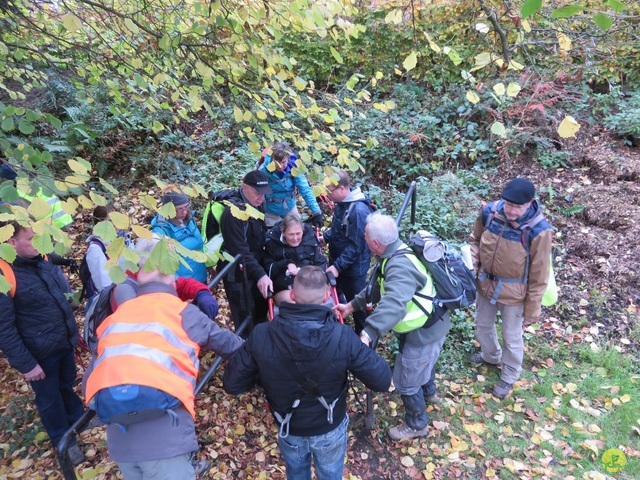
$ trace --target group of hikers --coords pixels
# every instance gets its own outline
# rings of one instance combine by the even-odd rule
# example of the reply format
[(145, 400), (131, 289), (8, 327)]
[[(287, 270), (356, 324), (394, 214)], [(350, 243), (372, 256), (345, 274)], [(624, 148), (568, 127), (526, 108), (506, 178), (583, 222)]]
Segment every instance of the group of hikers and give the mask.
[[(428, 269), (403, 243), (394, 219), (377, 211), (344, 170), (324, 182), (328, 198), (334, 206), (330, 227), (320, 234), (324, 218), (304, 175), (291, 175), (297, 156), (286, 143), (272, 146), (259, 168), (244, 175), (242, 185), (227, 200), (220, 222), (224, 252), (242, 258), (224, 279), (224, 288), (236, 330), (247, 316), (252, 318), (251, 329), (240, 336), (214, 322), (219, 306), (206, 285), (207, 267), (188, 260), (172, 275), (144, 267), (160, 236), (170, 236), (187, 248), (203, 250), (204, 242), (196, 226), (189, 198), (175, 185), (162, 191), (161, 204), (174, 203), (176, 216), (168, 220), (158, 215), (151, 222), (154, 240), (138, 240), (135, 248), (140, 256), (139, 271), (113, 290), (114, 311), (97, 327), (97, 344), (83, 380), (84, 403), (73, 389), (76, 377), (74, 352), (79, 332), (66, 294), (70, 288), (60, 269), (33, 247), (34, 230), (13, 220), (2, 224), (14, 227), (8, 242), (18, 255), (3, 275), (15, 286), (11, 293), (0, 294), (0, 347), (10, 364), (30, 382), (43, 426), (54, 445), (89, 406), (106, 425), (108, 450), (125, 479), (192, 479), (210, 469), (209, 461), (196, 459), (195, 390), (201, 349), (211, 350), (226, 360), (222, 387), (232, 395), (260, 388), (278, 427), (278, 444), (289, 479), (311, 479), (312, 462), (319, 480), (342, 478), (348, 441), (347, 387), (350, 373), (372, 391), (387, 392), (392, 382), (404, 405), (405, 419), (387, 431), (393, 441), (429, 436), (427, 403), (438, 403), (435, 366), (451, 324), (448, 311), (435, 304), (436, 288)], [(477, 287), (475, 325), (480, 351), (468, 358), (473, 363), (500, 367), (500, 378), (491, 393), (505, 399), (520, 376), (523, 362), (523, 321), (537, 321), (549, 275), (552, 228), (542, 215), (533, 183), (517, 177), (506, 184), (499, 200), (484, 205), (468, 239)], [(93, 270), (106, 269), (106, 241), (88, 237), (92, 284), (89, 304), (112, 282)], [(393, 329), (400, 343), (393, 369), (370, 346)], [(381, 265), (373, 293), (374, 311), (367, 312), (365, 289), (372, 253)], [(299, 192), (311, 211), (312, 226), (300, 220), (295, 202)], [(84, 461), (84, 455), (74, 438), (68, 451), (74, 465)], [(340, 304), (331, 303), (327, 272), (336, 278)], [(95, 223), (107, 219), (108, 207), (94, 210)], [(268, 319), (268, 298), (272, 295), (279, 309)], [(237, 215), (250, 206), (265, 215)], [(496, 328), (498, 311), (502, 319), (502, 346)], [(352, 318), (353, 328), (336, 320)], [(87, 428), (101, 424), (95, 418)], [(328, 244), (328, 259), (322, 252)]]

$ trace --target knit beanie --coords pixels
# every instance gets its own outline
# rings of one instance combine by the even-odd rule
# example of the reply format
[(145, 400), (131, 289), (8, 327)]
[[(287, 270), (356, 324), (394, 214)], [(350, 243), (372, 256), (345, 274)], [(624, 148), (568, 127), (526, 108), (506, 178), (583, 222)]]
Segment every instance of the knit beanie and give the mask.
[(168, 186), (163, 190), (161, 198), (161, 203), (164, 205), (171, 202), (173, 203), (175, 207), (189, 203), (189, 198), (179, 187), (175, 186)]
[(502, 194), (503, 199), (514, 204), (522, 205), (534, 199), (535, 195), (535, 187), (531, 181), (523, 178), (515, 178), (508, 183), (504, 188)]

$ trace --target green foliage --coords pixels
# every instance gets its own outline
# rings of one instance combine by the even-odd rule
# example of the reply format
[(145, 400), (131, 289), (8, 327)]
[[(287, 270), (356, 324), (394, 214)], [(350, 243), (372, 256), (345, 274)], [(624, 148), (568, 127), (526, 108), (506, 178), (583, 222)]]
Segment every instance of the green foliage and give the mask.
[(630, 96), (618, 98), (616, 104), (615, 109), (604, 116), (603, 122), (605, 126), (625, 138), (626, 142), (631, 145), (637, 144), (640, 140), (640, 91)]
[(570, 152), (564, 151), (558, 151), (552, 148), (546, 148), (538, 146), (537, 149), (537, 156), (539, 164), (545, 169), (555, 169), (567, 166), (571, 156)]

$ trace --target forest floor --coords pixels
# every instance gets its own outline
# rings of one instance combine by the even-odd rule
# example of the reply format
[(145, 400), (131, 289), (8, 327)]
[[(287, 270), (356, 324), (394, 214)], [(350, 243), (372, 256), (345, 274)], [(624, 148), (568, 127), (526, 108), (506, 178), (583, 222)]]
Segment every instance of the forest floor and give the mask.
[[(394, 443), (387, 437), (387, 428), (403, 418), (400, 397), (394, 393), (375, 395), (376, 424), (370, 430), (363, 423), (364, 388), (352, 381), (349, 401), (351, 422), (345, 479), (481, 478), (640, 478), (640, 328), (637, 313), (640, 297), (640, 151), (620, 146), (603, 134), (584, 145), (575, 145), (569, 166), (549, 171), (527, 158), (503, 163), (491, 180), (496, 198), (505, 182), (516, 175), (532, 178), (557, 234), (554, 256), (556, 279), (562, 295), (556, 307), (545, 308), (539, 323), (526, 326), (526, 350), (523, 377), (503, 402), (492, 396), (490, 390), (499, 375), (493, 368), (471, 366), (464, 361), (465, 354), (449, 341), (438, 367), (439, 394), (443, 402), (428, 407), (432, 428), (427, 438)], [(284, 465), (278, 453), (275, 425), (258, 391), (233, 398), (222, 391), (220, 370), (197, 400), (197, 427), (201, 448), (199, 457), (211, 460), (213, 467), (207, 478), (285, 479)], [(37, 418), (30, 388), (2, 357), (0, 361), (0, 478), (56, 479), (61, 477), (53, 448)], [(104, 427), (80, 435), (88, 460), (76, 469), (79, 479), (120, 479), (117, 466), (108, 460)], [(394, 343), (383, 339), (378, 350), (389, 357)], [(227, 310), (223, 303), (220, 324), (227, 324)], [(211, 364), (211, 356), (203, 357), (203, 366)], [(609, 449), (618, 449), (627, 460), (624, 465), (618, 452)]]

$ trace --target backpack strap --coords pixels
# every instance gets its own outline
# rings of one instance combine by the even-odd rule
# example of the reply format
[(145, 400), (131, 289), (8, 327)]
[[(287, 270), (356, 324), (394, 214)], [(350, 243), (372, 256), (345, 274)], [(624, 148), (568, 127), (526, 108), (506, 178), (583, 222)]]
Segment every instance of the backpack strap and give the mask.
[(7, 292), (9, 296), (13, 298), (15, 294), (17, 286), (16, 277), (11, 265), (3, 259), (0, 258), (0, 270), (2, 274), (10, 285), (9, 291)]
[[(539, 223), (546, 218), (541, 210), (538, 213), (530, 220), (517, 227), (521, 232), (520, 239), (526, 254), (525, 271), (523, 276), (519, 278), (511, 278), (501, 277), (490, 274), (483, 269), (478, 278), (479, 281), (486, 279), (493, 281), (498, 281), (490, 302), (495, 306), (505, 283), (528, 283), (530, 267), (530, 249), (531, 245), (530, 234), (531, 230)], [(498, 210), (504, 204), (503, 200), (491, 203), (491, 212), (485, 221), (484, 230), (488, 229), (493, 221)], [(508, 229), (514, 227), (509, 227), (505, 224)]]
[(332, 334), (326, 347), (321, 356), (317, 367), (312, 375), (303, 375), (292, 359), (282, 356), (280, 358), (289, 371), (295, 378), (298, 383), (298, 389), (289, 412), (286, 413), (284, 417), (274, 410), (273, 411), (276, 418), (280, 424), (279, 433), (280, 437), (285, 438), (289, 435), (289, 424), (294, 410), (300, 405), (301, 399), (304, 395), (309, 394), (314, 395), (327, 411), (327, 420), (329, 424), (333, 424), (333, 411), (335, 405), (342, 394), (341, 394), (333, 401), (329, 403), (320, 393), (318, 389), (316, 380), (321, 373), (325, 371), (336, 352), (342, 334), (340, 329), (337, 326), (332, 329)]

